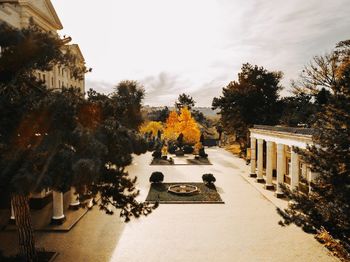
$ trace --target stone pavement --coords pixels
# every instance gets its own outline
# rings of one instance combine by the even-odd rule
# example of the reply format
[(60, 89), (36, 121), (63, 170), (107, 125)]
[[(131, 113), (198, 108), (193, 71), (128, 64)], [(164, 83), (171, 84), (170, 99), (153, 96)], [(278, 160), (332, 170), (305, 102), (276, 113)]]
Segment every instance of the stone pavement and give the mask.
[[(188, 204), (184, 205), (172, 204), (163, 204), (152, 214), (124, 225), (119, 219), (117, 214), (113, 216), (106, 215), (94, 207), (92, 211), (87, 213), (72, 230), (66, 233), (50, 232), (36, 232), (37, 246), (56, 251), (60, 253), (56, 261), (121, 261), (135, 262), (180, 261), (290, 261), (337, 261), (314, 238), (295, 226), (282, 227), (277, 224), (280, 218), (276, 211), (276, 206), (286, 205), (286, 201), (274, 198), (272, 192), (264, 191), (261, 186), (248, 177), (250, 167), (245, 165), (245, 161), (234, 156), (222, 149), (207, 149), (212, 165), (208, 166), (181, 165), (177, 166), (150, 166), (151, 153), (135, 157), (134, 164), (128, 168), (130, 174), (139, 176), (138, 185), (140, 189), (140, 201), (145, 199), (149, 189), (149, 176), (154, 171), (162, 171), (165, 176), (165, 182), (201, 182), (202, 173), (213, 173), (217, 180), (216, 186), (225, 204), (218, 205), (212, 204)], [(15, 232), (0, 231), (0, 249), (14, 252), (17, 243)]]

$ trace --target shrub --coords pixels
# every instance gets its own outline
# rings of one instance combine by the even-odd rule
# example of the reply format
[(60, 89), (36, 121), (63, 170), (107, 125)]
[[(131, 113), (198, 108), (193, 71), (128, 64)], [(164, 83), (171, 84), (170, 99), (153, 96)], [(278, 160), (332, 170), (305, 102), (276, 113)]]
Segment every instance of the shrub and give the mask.
[(192, 154), (194, 152), (194, 148), (193, 147), (189, 145), (185, 145), (183, 148), (184, 153), (187, 154)]
[(184, 151), (181, 149), (177, 149), (179, 150), (175, 151), (175, 155), (178, 156), (184, 156)]
[(152, 153), (152, 156), (156, 159), (160, 159), (162, 155), (161, 152), (162, 151), (157, 151), (159, 150), (155, 151)]
[(176, 145), (172, 144), (170, 146), (169, 144), (168, 151), (170, 154), (175, 154), (176, 150), (178, 149)]
[(203, 174), (202, 179), (204, 183), (209, 184), (214, 184), (212, 183), (216, 182), (216, 178), (212, 175), (214, 174), (209, 173), (207, 174)]
[(164, 178), (164, 176), (162, 172), (156, 171), (157, 172), (153, 172), (150, 177), (149, 181), (152, 183), (159, 183), (163, 182)]
[(199, 151), (199, 156), (203, 158), (207, 158), (208, 156), (209, 155), (205, 153), (204, 147), (202, 147)]
[(165, 155), (160, 158), (163, 160), (167, 160), (167, 156)]

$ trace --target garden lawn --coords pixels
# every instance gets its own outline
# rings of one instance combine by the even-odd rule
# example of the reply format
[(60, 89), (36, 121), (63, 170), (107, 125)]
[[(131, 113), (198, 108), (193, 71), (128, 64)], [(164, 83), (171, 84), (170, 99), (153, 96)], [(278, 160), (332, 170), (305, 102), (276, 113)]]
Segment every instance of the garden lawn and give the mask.
[[(180, 204), (188, 204), (188, 203), (192, 204), (197, 203), (201, 204), (212, 203), (219, 203), (223, 204), (224, 203), (216, 189), (215, 185), (207, 185), (203, 183), (194, 183), (189, 182), (185, 183), (152, 183), (147, 197), (145, 201), (152, 202), (158, 202), (162, 204), (173, 204), (171, 203)], [(187, 184), (195, 186), (201, 191), (197, 194), (187, 195), (179, 195), (169, 192), (168, 191), (168, 187), (172, 185)]]

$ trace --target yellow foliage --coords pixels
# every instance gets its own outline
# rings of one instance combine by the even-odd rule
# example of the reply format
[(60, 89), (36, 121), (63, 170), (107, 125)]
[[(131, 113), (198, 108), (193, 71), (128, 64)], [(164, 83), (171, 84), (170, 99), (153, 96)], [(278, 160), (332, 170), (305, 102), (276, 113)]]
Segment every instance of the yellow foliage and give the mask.
[(166, 121), (164, 133), (164, 137), (167, 139), (172, 140), (176, 140), (176, 139), (180, 133), (178, 131), (179, 123), (179, 119), (178, 115), (176, 111), (171, 111), (173, 112), (170, 112), (167, 120)]
[(163, 126), (162, 122), (153, 121), (149, 121), (151, 122), (145, 123), (140, 127), (140, 132), (143, 133), (143, 134), (152, 132), (152, 136), (156, 137), (158, 133), (158, 131), (163, 131)]
[(184, 137), (184, 142), (190, 144), (196, 144), (200, 139), (200, 130), (196, 122), (192, 117), (190, 112), (186, 107), (181, 109), (180, 116), (174, 111), (171, 112), (166, 122), (164, 133), (165, 138), (171, 140), (175, 140), (182, 133)]
[(201, 142), (197, 142), (194, 146), (194, 154), (199, 154), (199, 151), (202, 147), (202, 143)]

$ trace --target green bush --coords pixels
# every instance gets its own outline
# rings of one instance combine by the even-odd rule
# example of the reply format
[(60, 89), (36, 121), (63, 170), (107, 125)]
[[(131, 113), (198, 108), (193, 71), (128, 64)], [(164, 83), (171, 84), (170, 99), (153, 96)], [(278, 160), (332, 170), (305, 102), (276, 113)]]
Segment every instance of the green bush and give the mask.
[(189, 145), (185, 145), (183, 148), (184, 153), (187, 154), (192, 154), (194, 150), (194, 148), (193, 147)]
[(214, 184), (212, 183), (216, 182), (216, 178), (212, 175), (214, 174), (209, 173), (207, 174), (203, 174), (202, 179), (204, 183), (209, 184)]
[(164, 178), (164, 176), (162, 172), (156, 171), (157, 172), (153, 172), (150, 177), (149, 181), (151, 182), (149, 183), (159, 183), (163, 182)]
[(203, 158), (207, 158), (208, 156), (209, 155), (205, 153), (204, 147), (200, 149), (199, 152), (199, 156)]
[(155, 151), (152, 153), (152, 155), (154, 158), (155, 159), (161, 159), (162, 153), (161, 155), (161, 151), (157, 151), (159, 150)]

